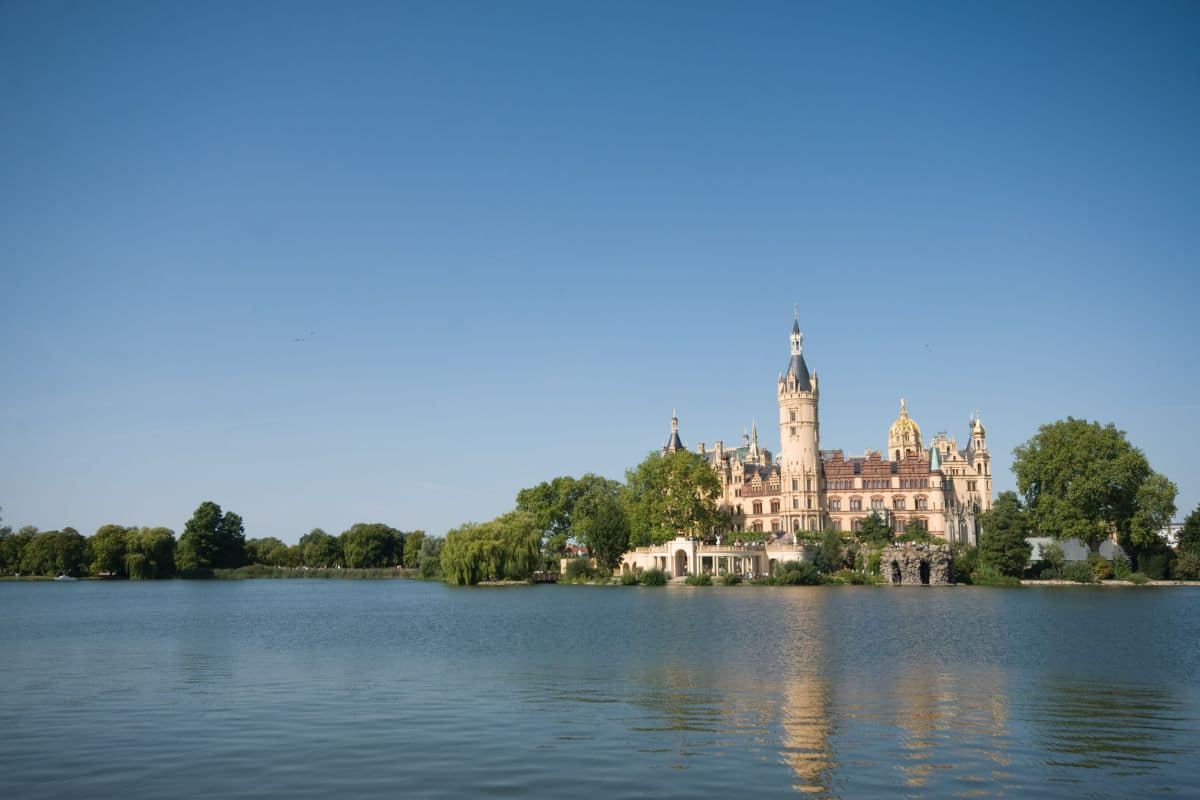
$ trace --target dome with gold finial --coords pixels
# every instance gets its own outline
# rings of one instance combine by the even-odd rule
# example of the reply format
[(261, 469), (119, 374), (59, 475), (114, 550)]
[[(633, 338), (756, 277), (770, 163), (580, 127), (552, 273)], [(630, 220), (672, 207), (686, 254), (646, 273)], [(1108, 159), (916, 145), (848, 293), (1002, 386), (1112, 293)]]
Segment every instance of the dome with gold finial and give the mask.
[(909, 455), (922, 453), (921, 432), (916, 422), (908, 415), (905, 400), (901, 397), (900, 406), (900, 416), (891, 426), (889, 430), (888, 455), (895, 460), (901, 460)]

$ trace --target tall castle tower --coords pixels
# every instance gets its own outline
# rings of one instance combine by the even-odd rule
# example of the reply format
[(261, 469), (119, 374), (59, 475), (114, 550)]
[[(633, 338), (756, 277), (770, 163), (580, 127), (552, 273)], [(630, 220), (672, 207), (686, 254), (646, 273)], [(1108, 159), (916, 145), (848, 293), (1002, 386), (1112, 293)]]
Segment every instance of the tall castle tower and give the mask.
[(780, 460), (781, 491), (784, 507), (780, 510), (788, 521), (787, 529), (793, 532), (804, 530), (818, 530), (822, 529), (823, 507), (820, 480), (819, 419), (819, 389), (817, 375), (809, 372), (802, 353), (803, 337), (798, 324), (798, 319), (794, 318), (791, 336), (791, 357), (787, 370), (778, 378), (778, 397), (781, 447)]

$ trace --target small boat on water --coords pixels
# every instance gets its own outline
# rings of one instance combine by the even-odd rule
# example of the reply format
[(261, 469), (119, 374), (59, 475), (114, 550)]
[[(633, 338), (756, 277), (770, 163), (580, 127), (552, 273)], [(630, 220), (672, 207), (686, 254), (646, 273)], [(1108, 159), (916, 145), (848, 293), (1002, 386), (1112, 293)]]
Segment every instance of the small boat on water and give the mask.
[(74, 577), (70, 576), (66, 574), (62, 574), (54, 578), (55, 581), (77, 581), (78, 579)]

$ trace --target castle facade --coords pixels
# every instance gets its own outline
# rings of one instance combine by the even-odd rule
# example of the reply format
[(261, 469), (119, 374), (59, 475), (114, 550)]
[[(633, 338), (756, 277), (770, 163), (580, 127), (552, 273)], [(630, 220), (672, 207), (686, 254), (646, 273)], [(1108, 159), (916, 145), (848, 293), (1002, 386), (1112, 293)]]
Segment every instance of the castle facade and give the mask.
[[(968, 420), (969, 433), (964, 449), (947, 432), (939, 433), (926, 445), (920, 427), (909, 414), (905, 401), (901, 400), (898, 418), (889, 427), (886, 449), (849, 457), (841, 450), (822, 450), (820, 440), (820, 385), (817, 373), (809, 371), (803, 352), (803, 335), (795, 319), (790, 336), (790, 360), (776, 382), (781, 447), (778, 456), (759, 446), (756, 424), (738, 447), (729, 448), (719, 439), (711, 449), (701, 441), (696, 450), (712, 465), (722, 483), (721, 505), (730, 521), (730, 534), (746, 531), (774, 533), (774, 539), (797, 541), (799, 534), (824, 530), (859, 531), (866, 518), (874, 513), (898, 533), (919, 522), (934, 538), (978, 544), (980, 514), (992, 506), (992, 476), (985, 429), (978, 412)], [(671, 435), (662, 453), (684, 448), (674, 416)]]

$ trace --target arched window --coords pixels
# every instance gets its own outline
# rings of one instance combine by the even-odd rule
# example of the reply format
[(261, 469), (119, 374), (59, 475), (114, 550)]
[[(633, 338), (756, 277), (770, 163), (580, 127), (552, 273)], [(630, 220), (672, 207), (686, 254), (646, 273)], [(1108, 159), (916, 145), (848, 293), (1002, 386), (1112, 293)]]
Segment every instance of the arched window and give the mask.
[(754, 501), (752, 508), (752, 513), (756, 515), (762, 514), (762, 501)]
[(915, 501), (915, 506), (917, 510), (928, 510), (928, 501), (927, 497), (923, 496), (918, 496)]
[(841, 502), (839, 498), (831, 498), (829, 501), (829, 511), (841, 511)]
[(893, 510), (905, 510), (906, 504), (905, 498), (901, 497), (897, 497), (893, 499)]
[(763, 529), (761, 521), (755, 521), (752, 525), (751, 530), (757, 532), (761, 532)]
[(862, 511), (862, 497), (854, 497), (850, 499), (850, 511)]
[(780, 509), (780, 500), (772, 500), (770, 503), (771, 513), (779, 513)]
[(883, 510), (885, 507), (884, 502), (884, 498), (880, 497), (872, 497), (871, 500), (871, 510)]
[(832, 529), (836, 531), (842, 531), (842, 525), (841, 520), (835, 519), (831, 521)]

